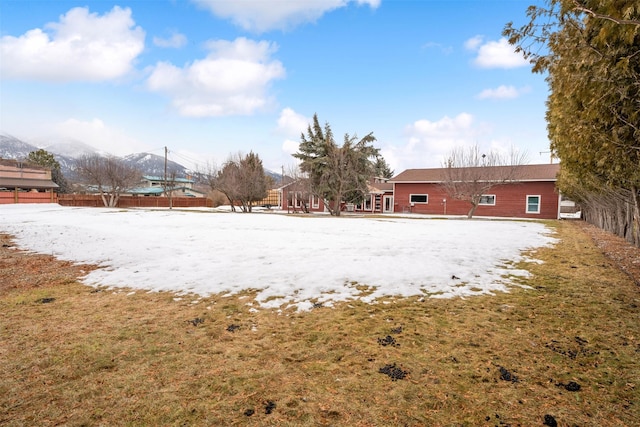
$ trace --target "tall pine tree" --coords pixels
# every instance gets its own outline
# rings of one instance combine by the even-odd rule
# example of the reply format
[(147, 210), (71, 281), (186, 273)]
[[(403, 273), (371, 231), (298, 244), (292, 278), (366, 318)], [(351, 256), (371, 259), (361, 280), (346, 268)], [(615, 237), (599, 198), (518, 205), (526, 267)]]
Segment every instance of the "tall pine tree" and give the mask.
[(372, 132), (360, 139), (356, 136), (345, 134), (342, 146), (337, 145), (330, 127), (326, 122), (324, 129), (320, 126), (316, 113), (313, 119), (313, 124), (309, 125), (306, 136), (302, 134), (299, 149), (293, 156), (301, 161), (300, 170), (308, 176), (312, 193), (324, 200), (325, 204), (332, 215), (339, 216), (343, 202), (348, 203), (356, 203), (362, 200), (367, 190), (367, 181), (375, 172), (373, 161), (379, 156), (379, 150), (371, 145), (376, 140)]

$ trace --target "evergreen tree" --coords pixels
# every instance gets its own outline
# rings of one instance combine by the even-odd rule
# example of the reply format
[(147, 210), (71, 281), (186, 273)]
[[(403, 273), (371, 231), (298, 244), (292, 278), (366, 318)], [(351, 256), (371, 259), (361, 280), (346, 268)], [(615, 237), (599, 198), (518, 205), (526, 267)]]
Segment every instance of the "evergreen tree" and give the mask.
[(307, 135), (302, 134), (299, 149), (293, 156), (301, 161), (300, 170), (308, 176), (312, 193), (324, 200), (325, 204), (332, 215), (340, 216), (342, 202), (357, 203), (362, 201), (367, 190), (367, 181), (375, 172), (372, 160), (379, 156), (379, 150), (371, 145), (376, 140), (371, 132), (362, 139), (345, 134), (342, 147), (337, 145), (328, 122), (323, 129), (320, 125), (316, 114), (313, 119), (313, 124), (308, 127)]
[(377, 177), (389, 179), (394, 176), (394, 171), (390, 167), (386, 161), (382, 156), (378, 156), (374, 164), (375, 176)]
[(635, 212), (631, 217), (633, 223), (622, 224), (620, 232), (636, 244), (640, 244), (640, 6), (636, 0), (620, 0), (604, 2), (597, 0), (548, 0), (546, 7), (530, 6), (527, 12), (531, 22), (517, 29), (510, 22), (503, 32), (515, 46), (531, 60), (534, 72), (547, 72), (550, 90), (546, 115), (552, 151), (561, 159), (562, 171), (558, 184), (562, 192), (572, 197), (582, 197), (586, 194), (617, 192)]
[(70, 186), (62, 173), (60, 164), (52, 154), (43, 149), (39, 149), (29, 153), (27, 159), (28, 162), (47, 168), (51, 170), (52, 181), (59, 186), (58, 193), (70, 193)]

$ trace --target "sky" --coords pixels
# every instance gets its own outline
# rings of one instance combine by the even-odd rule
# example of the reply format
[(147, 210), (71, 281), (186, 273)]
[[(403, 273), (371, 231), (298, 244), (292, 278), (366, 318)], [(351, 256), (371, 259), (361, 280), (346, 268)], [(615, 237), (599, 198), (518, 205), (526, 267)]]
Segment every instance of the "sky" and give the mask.
[[(382, 296), (415, 296), (440, 298), (461, 297), (506, 291), (513, 285), (504, 275), (527, 277), (527, 271), (514, 269), (512, 262), (536, 260), (522, 252), (554, 244), (553, 231), (540, 222), (493, 220), (429, 219), (415, 215), (411, 218), (389, 215), (383, 219), (370, 217), (330, 218), (318, 215), (302, 217), (278, 213), (221, 213), (214, 210), (123, 210), (63, 207), (55, 204), (0, 205), (0, 232), (12, 234), (18, 247), (79, 263), (98, 264), (102, 267), (90, 272), (82, 280), (85, 284), (129, 291), (171, 291), (197, 302), (200, 296), (235, 294), (250, 289), (258, 290), (254, 301), (248, 300), (247, 304), (265, 308), (309, 310), (315, 302), (330, 306), (333, 302), (357, 299), (372, 303)], [(371, 287), (372, 294), (362, 296), (351, 282)]]
[(223, 0), (0, 0), (0, 131), (41, 147), (76, 140), (117, 156), (141, 152), (163, 155), (166, 146), (170, 159), (191, 168), (219, 165), (236, 153), (257, 153), (269, 171), (295, 168), (294, 154), (314, 113), (322, 124), (328, 123), (340, 145), (345, 134), (362, 137), (372, 132), (383, 157), (397, 174), (408, 168), (439, 167), (452, 149), (477, 145), (482, 152), (517, 150), (527, 154), (529, 163), (549, 163), (549, 152), (545, 116), (548, 89), (544, 75), (531, 73), (531, 67), (500, 34), (507, 23), (526, 24), (526, 8), (543, 0)]

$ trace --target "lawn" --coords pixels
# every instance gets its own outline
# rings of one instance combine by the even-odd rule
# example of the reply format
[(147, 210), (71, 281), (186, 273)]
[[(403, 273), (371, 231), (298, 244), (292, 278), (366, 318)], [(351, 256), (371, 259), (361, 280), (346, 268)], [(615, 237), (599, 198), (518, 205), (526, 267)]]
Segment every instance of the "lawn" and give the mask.
[[(76, 278), (96, 268), (20, 251), (4, 236), (0, 253), (0, 424), (4, 426), (43, 425), (97, 426), (101, 425), (350, 426), (553, 426), (634, 426), (640, 418), (640, 301), (638, 285), (605, 257), (579, 225), (571, 222), (549, 222), (557, 242), (530, 255), (543, 263), (515, 260), (514, 271), (527, 270), (531, 276), (515, 276), (508, 292), (445, 299), (420, 296), (380, 295), (372, 304), (359, 299), (316, 304), (302, 312), (295, 307), (263, 308), (251, 303), (259, 291), (248, 290), (203, 296), (83, 285)], [(365, 294), (374, 290), (362, 284), (353, 284)]]

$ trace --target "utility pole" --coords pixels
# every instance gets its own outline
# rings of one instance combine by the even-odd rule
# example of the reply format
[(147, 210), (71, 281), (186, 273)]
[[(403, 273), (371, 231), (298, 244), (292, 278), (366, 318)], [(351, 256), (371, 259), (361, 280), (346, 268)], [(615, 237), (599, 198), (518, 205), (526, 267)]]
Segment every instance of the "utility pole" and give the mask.
[(164, 163), (164, 174), (163, 178), (165, 191), (166, 193), (166, 186), (167, 168), (167, 163), (168, 149), (165, 145), (164, 150), (165, 150)]
[(167, 192), (168, 187), (167, 186), (167, 165), (168, 149), (165, 145), (164, 171), (164, 177), (163, 175), (164, 187), (165, 197), (169, 197), (169, 209), (172, 209), (172, 197)]

